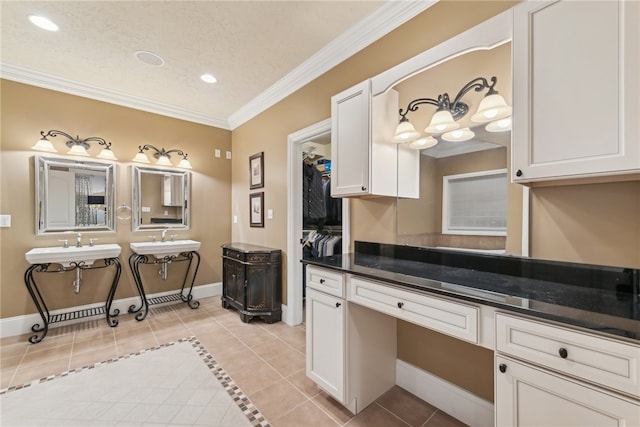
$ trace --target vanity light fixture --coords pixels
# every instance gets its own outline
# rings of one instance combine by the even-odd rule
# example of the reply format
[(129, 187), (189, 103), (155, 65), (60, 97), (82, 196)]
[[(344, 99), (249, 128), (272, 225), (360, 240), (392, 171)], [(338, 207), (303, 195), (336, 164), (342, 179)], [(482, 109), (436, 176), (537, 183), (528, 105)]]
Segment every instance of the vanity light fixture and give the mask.
[(172, 166), (170, 159), (170, 154), (175, 153), (180, 156), (182, 156), (182, 158), (178, 164), (177, 167), (188, 169), (193, 169), (188, 159), (188, 154), (179, 149), (174, 149), (166, 150), (163, 148), (159, 149), (149, 144), (139, 146), (139, 151), (131, 161), (136, 162), (150, 164), (149, 157), (143, 152), (150, 150), (154, 151), (153, 156), (156, 160), (156, 164), (162, 166)]
[(458, 130), (461, 126), (455, 121), (467, 115), (469, 108), (468, 104), (462, 101), (462, 97), (471, 90), (478, 92), (488, 89), (475, 114), (471, 117), (471, 121), (481, 123), (499, 120), (511, 116), (511, 108), (504, 99), (495, 89), (497, 77), (493, 76), (489, 81), (483, 77), (477, 77), (463, 86), (452, 101), (447, 93), (440, 94), (437, 98), (419, 98), (411, 101), (405, 109), (399, 109), (400, 121), (392, 140), (396, 143), (409, 143), (419, 138), (420, 134), (408, 120), (407, 113), (416, 111), (420, 105), (429, 104), (438, 107), (425, 131), (434, 135), (442, 135), (442, 139), (449, 141), (463, 141), (473, 138), (473, 132), (467, 128)]
[(55, 137), (59, 135), (67, 138), (66, 145), (70, 149), (66, 154), (86, 157), (90, 156), (87, 150), (90, 146), (90, 142), (96, 142), (104, 147), (97, 156), (98, 158), (115, 161), (117, 159), (111, 149), (111, 143), (99, 137), (90, 137), (82, 139), (78, 136), (74, 137), (64, 132), (57, 130), (50, 130), (46, 132), (40, 131), (41, 137), (32, 148), (33, 150), (51, 152), (56, 152), (58, 151), (47, 137)]

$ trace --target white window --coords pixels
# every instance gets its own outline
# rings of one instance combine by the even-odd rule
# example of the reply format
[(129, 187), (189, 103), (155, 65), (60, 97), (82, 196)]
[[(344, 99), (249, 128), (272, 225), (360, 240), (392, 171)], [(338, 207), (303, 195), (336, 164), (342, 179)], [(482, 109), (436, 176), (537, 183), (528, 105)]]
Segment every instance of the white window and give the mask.
[(507, 173), (506, 169), (495, 170), (445, 176), (443, 178), (443, 195), (442, 234), (448, 234), (481, 235), (506, 236), (507, 184)]

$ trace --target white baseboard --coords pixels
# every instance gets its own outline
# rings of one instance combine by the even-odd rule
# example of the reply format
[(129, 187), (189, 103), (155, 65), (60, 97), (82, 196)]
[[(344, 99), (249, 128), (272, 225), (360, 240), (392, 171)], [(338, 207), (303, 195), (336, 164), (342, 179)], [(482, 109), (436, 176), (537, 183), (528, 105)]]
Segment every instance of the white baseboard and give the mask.
[(397, 359), (396, 364), (396, 384), (423, 400), (472, 427), (485, 427), (494, 426), (494, 405), (461, 388), (419, 368)]
[[(17, 316), (0, 319), (0, 338), (2, 338), (30, 333), (32, 325), (37, 323), (42, 324), (42, 319), (38, 313)], [(222, 291), (222, 282), (195, 286), (192, 291), (193, 298), (197, 299), (214, 296), (221, 295)], [(140, 305), (140, 297), (130, 297), (113, 301), (111, 310), (117, 309), (122, 313), (127, 313), (129, 306), (134, 305)], [(59, 310), (51, 310), (51, 315), (72, 311), (87, 309), (103, 306), (104, 302), (85, 305), (67, 308)], [(89, 318), (83, 318), (57, 323), (51, 328), (85, 321)], [(170, 291), (147, 295), (147, 299), (161, 296), (175, 294), (178, 290)]]

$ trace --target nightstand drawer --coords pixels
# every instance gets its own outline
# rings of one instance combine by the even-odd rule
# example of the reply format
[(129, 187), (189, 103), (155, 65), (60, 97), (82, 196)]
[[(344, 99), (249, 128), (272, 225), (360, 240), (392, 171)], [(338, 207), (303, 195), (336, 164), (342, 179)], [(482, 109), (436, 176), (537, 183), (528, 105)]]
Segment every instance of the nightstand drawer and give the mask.
[(343, 274), (329, 270), (308, 265), (307, 264), (306, 273), (306, 285), (309, 287), (317, 290), (337, 297), (344, 298), (344, 285)]
[(389, 284), (365, 280), (351, 276), (348, 280), (348, 300), (352, 302), (390, 315), (403, 320), (476, 344), (478, 343), (478, 308), (473, 306), (402, 289)]
[(640, 367), (640, 346), (589, 334), (554, 325), (498, 313), (496, 317), (496, 350), (503, 353), (579, 378), (607, 387), (640, 397), (639, 371)]

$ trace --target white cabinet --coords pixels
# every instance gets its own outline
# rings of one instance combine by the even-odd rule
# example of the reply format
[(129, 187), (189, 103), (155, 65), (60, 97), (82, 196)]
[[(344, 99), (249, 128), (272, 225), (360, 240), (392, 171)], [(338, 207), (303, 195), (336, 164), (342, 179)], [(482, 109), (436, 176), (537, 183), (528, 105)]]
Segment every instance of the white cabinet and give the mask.
[(602, 426), (640, 426), (640, 404), (632, 400), (575, 380), (507, 358), (498, 356), (496, 360), (496, 376), (495, 380), (496, 394), (496, 426), (561, 426), (565, 427)]
[(344, 352), (345, 338), (345, 304), (343, 299), (310, 289), (306, 293), (306, 373), (315, 383), (341, 403), (345, 403), (345, 356)]
[(497, 426), (631, 426), (640, 425), (640, 389), (639, 380), (640, 346), (534, 320), (498, 313), (496, 319), (495, 413)]
[(372, 97), (371, 92), (371, 80), (367, 80), (332, 97), (331, 104), (332, 128), (332, 164), (331, 193), (333, 197), (358, 196), (396, 196), (417, 198), (419, 194), (419, 152), (391, 142), (398, 122), (398, 93), (394, 90)]
[(524, 182), (640, 173), (640, 40), (640, 1), (577, 1), (563, 0), (543, 2), (536, 1), (520, 3), (514, 9), (513, 60), (513, 118), (512, 177), (515, 182)]
[(396, 323), (394, 318), (377, 312), (348, 304), (344, 298), (344, 274), (329, 270), (308, 265), (306, 272), (307, 285), (306, 298), (306, 375), (322, 389), (355, 414), (366, 407), (395, 384), (396, 342)]

